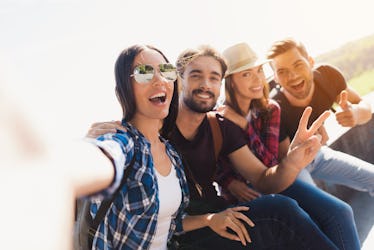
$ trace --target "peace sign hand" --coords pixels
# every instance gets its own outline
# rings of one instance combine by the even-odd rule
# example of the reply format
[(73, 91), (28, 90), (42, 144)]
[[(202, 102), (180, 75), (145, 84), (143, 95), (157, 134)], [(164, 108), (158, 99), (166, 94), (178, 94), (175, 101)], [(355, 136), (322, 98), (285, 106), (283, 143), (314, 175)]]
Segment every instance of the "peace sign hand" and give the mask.
[(312, 124), (308, 130), (307, 126), (312, 111), (312, 107), (307, 107), (304, 111), (299, 123), (298, 128), (292, 141), (289, 147), (289, 151), (285, 160), (287, 160), (289, 164), (300, 170), (310, 163), (314, 158), (321, 146), (321, 138), (319, 134), (315, 135), (318, 129), (322, 126), (324, 121), (329, 117), (331, 111), (326, 111), (319, 116)]

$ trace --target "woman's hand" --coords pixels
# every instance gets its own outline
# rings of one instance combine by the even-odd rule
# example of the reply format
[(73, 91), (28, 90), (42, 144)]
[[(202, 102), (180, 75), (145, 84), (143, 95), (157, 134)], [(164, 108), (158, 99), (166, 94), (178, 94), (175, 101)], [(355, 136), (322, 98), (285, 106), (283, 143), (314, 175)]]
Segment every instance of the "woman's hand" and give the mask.
[(239, 201), (241, 202), (245, 202), (253, 200), (261, 196), (261, 194), (256, 191), (248, 186), (245, 182), (238, 180), (234, 179), (228, 184), (227, 188), (232, 195)]
[[(208, 215), (208, 226), (215, 232), (221, 236), (232, 240), (241, 241), (242, 245), (246, 245), (246, 242), (251, 242), (249, 234), (246, 228), (245, 223), (251, 227), (255, 226), (253, 222), (240, 211), (248, 211), (250, 208), (243, 206), (237, 206), (239, 207), (228, 208), (221, 212), (213, 214)], [(228, 232), (227, 229), (230, 229), (236, 233), (234, 234)]]

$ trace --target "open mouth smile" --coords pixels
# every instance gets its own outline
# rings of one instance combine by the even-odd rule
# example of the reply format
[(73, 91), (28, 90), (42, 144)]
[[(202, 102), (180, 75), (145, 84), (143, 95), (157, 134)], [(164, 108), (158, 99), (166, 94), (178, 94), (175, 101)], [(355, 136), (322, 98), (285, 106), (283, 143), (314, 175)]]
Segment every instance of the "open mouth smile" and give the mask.
[(193, 91), (193, 94), (198, 97), (198, 98), (208, 100), (206, 99), (214, 98), (214, 94), (212, 92), (208, 91), (203, 91), (199, 89), (200, 90), (197, 90)]
[(305, 84), (305, 81), (303, 80), (301, 81), (300, 81), (295, 84), (288, 85), (291, 87), (291, 88), (297, 91), (302, 90)]
[(149, 98), (150, 101), (155, 104), (162, 104), (166, 102), (166, 93), (158, 93), (150, 97)]

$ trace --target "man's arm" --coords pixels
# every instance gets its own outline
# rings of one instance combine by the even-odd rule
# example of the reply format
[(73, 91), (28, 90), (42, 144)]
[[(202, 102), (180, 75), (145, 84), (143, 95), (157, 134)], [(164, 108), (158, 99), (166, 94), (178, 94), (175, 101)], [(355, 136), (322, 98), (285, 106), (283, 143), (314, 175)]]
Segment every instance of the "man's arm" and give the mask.
[[(286, 137), (284, 140), (279, 143), (278, 160), (279, 162), (284, 158), (286, 157), (288, 152), (289, 148), (291, 142), (289, 137)], [(325, 128), (324, 125), (320, 125), (322, 126), (317, 130), (317, 135), (318, 133), (321, 137), (321, 145), (326, 145), (326, 143), (329, 139), (329, 137)]]
[(234, 167), (238, 170), (243, 177), (251, 182), (256, 189), (263, 193), (277, 193), (283, 190), (289, 186), (294, 180), (298, 174), (299, 171), (296, 169), (288, 169), (288, 171), (283, 171), (285, 170), (282, 164), (269, 168), (268, 168), (260, 161), (256, 158), (246, 145), (235, 151), (229, 155)]
[(290, 144), (290, 138), (288, 137), (287, 136), (284, 140), (279, 143), (279, 147), (278, 151), (279, 149), (278, 156), (278, 161), (281, 162), (281, 160), (287, 156), (288, 151)]

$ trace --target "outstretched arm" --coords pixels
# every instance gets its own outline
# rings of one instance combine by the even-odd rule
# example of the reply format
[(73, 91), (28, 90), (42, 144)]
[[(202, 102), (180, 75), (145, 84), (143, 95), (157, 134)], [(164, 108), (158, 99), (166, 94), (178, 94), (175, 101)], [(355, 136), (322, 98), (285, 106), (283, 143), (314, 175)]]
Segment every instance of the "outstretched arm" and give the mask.
[(104, 153), (100, 148), (90, 143), (83, 141), (79, 141), (74, 143), (65, 151), (69, 154), (64, 154), (63, 157), (72, 159), (72, 163), (67, 168), (67, 173), (70, 178), (75, 191), (76, 196), (78, 197), (95, 193), (108, 187), (112, 183), (115, 172), (112, 161), (109, 156)]
[[(0, 132), (2, 136), (0, 142), (0, 196), (12, 206), (2, 206), (1, 213), (5, 215), (2, 219), (2, 226), (7, 229), (2, 231), (1, 241), (2, 249), (14, 249), (16, 241), (16, 249), (37, 249), (41, 250), (48, 249), (71, 249), (72, 243), (71, 231), (73, 227), (75, 196), (91, 193), (108, 186), (113, 178), (114, 173), (111, 161), (95, 146), (80, 140), (76, 142), (61, 138), (55, 143), (48, 142), (39, 132), (27, 115), (28, 110), (34, 111), (30, 106), (23, 110), (18, 107), (19, 103), (6, 99), (0, 91)], [(27, 227), (34, 229), (23, 235), (23, 240), (19, 242), (19, 235), (12, 233), (19, 230), (19, 223)], [(41, 234), (45, 236), (42, 244), (36, 240)]]

